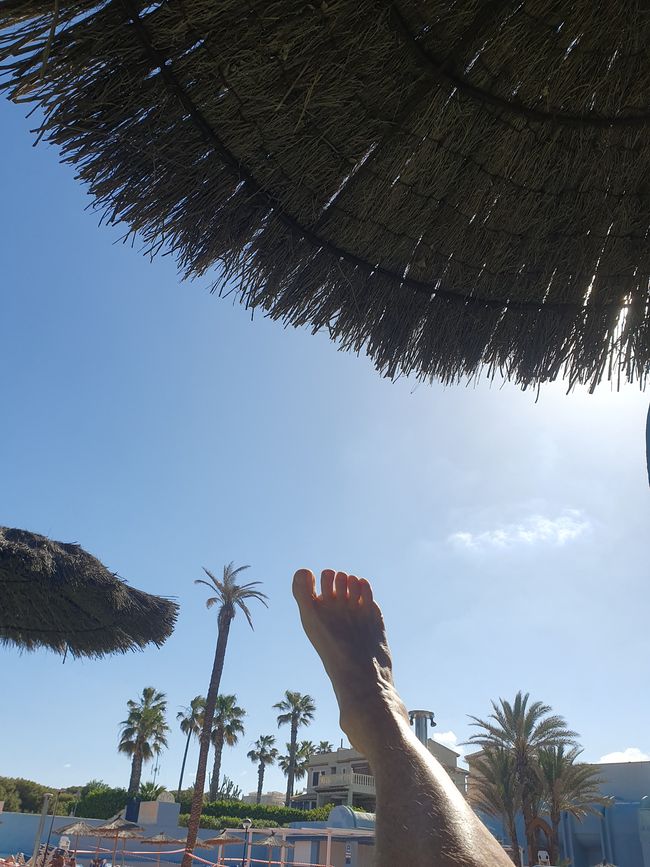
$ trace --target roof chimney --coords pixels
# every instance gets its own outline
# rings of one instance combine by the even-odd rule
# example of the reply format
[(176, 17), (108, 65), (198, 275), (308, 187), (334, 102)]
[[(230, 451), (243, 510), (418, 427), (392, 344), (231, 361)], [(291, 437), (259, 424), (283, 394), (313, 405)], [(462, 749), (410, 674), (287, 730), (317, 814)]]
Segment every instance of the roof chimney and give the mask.
[(414, 725), (415, 735), (426, 748), (428, 745), (428, 728), (429, 722), (433, 728), (436, 726), (433, 712), (426, 710), (413, 710), (408, 712), (411, 725)]

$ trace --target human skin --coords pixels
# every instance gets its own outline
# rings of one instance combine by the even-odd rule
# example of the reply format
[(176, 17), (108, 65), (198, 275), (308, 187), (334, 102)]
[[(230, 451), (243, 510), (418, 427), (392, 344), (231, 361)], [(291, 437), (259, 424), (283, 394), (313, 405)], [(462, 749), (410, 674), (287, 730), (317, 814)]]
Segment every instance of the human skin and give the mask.
[(394, 686), (391, 659), (382, 614), (374, 600), (370, 583), (363, 578), (329, 569), (322, 571), (320, 595), (316, 589), (315, 576), (311, 570), (301, 569), (294, 574), (293, 593), (298, 605), (303, 628), (320, 657), (333, 686), (339, 706), (341, 726), (353, 746), (367, 758), (373, 771), (376, 787), (376, 866), (384, 867), (512, 867), (512, 861), (474, 813), (440, 764), (413, 734), (405, 707)]

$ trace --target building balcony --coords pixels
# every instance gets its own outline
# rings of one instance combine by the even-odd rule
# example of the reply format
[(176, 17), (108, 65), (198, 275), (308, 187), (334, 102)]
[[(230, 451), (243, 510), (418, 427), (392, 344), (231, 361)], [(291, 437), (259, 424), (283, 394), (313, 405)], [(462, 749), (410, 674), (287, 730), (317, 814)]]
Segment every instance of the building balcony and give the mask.
[(336, 774), (320, 774), (317, 785), (313, 788), (318, 792), (322, 792), (326, 790), (351, 790), (355, 793), (359, 794), (376, 795), (375, 780), (373, 776), (364, 774), (352, 773), (338, 773)]

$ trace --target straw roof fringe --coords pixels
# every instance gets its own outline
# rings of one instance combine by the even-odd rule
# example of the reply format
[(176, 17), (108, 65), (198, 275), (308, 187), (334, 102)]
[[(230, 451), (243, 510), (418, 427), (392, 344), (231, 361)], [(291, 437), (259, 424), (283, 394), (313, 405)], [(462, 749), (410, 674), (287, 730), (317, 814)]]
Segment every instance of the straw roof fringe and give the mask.
[(0, 644), (11, 644), (27, 650), (45, 647), (61, 653), (69, 652), (75, 656), (101, 657), (106, 654), (142, 648), (151, 642), (159, 646), (172, 634), (178, 611), (177, 603), (130, 587), (78, 545), (52, 541), (43, 536), (16, 529), (0, 527)]
[(328, 0), (305, 4), (279, 0), (163, 0), (152, 5), (132, 0), (0, 0), (0, 81), (13, 99), (38, 103), (46, 113), (40, 134), (60, 147), (64, 159), (74, 164), (109, 223), (123, 221), (143, 239), (147, 253), (173, 252), (185, 277), (198, 276), (218, 265), (216, 288), (234, 287), (244, 303), (286, 323), (327, 330), (342, 348), (367, 352), (381, 372), (392, 377), (404, 372), (451, 382), (479, 371), (501, 372), (524, 386), (562, 376), (594, 386), (604, 378), (645, 382), (650, 364), (650, 227), (649, 178), (650, 9), (632, 0), (617, 3), (481, 0), (460, 3), (408, 0)]

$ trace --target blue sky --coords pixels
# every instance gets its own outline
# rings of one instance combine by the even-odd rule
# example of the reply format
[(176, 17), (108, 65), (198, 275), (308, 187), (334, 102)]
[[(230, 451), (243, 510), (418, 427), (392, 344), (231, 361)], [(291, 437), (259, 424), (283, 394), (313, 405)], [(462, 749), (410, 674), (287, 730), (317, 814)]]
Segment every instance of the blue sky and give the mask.
[[(325, 336), (285, 328), (208, 293), (210, 280), (180, 283), (170, 257), (150, 262), (98, 222), (85, 193), (51, 147), (32, 148), (23, 109), (1, 103), (2, 161), (0, 358), (3, 374), (1, 523), (80, 543), (137, 587), (178, 598), (182, 608), (177, 631), (162, 649), (92, 662), (1, 650), (0, 677), (4, 706), (0, 772), (64, 786), (98, 777), (122, 786), (128, 782), (129, 761), (116, 753), (119, 726), (128, 699), (150, 684), (168, 693), (173, 732), (159, 772), (164, 784), (176, 786), (183, 744), (174, 719), (176, 710), (206, 688), (214, 649), (216, 618), (204, 608), (204, 589), (193, 584), (204, 565), (218, 571), (227, 560), (251, 564), (250, 578), (263, 580), (271, 608), (256, 607), (254, 633), (241, 619), (235, 623), (222, 683), (249, 712), (242, 745), (226, 751), (222, 769), (248, 792), (255, 787), (255, 769), (245, 756), (257, 735), (277, 732), (272, 706), (287, 688), (311, 693), (319, 710), (305, 737), (340, 741), (334, 697), (314, 653), (301, 632), (288, 587), (295, 567), (342, 568), (372, 578), (388, 624), (398, 683), (408, 705), (434, 709), (442, 739), (451, 744), (470, 735), (466, 714), (487, 714), (490, 699), (523, 689), (550, 703), (580, 733), (588, 760), (628, 749), (650, 754), (650, 697), (645, 686), (650, 639), (647, 621), (650, 502), (643, 452), (647, 398), (633, 388), (566, 395), (561, 384), (525, 393), (509, 385), (483, 383), (452, 388), (381, 379), (366, 358), (340, 353)], [(281, 772), (269, 771), (268, 788), (284, 788)]]

